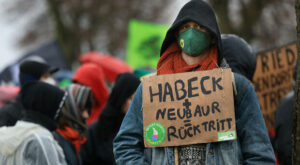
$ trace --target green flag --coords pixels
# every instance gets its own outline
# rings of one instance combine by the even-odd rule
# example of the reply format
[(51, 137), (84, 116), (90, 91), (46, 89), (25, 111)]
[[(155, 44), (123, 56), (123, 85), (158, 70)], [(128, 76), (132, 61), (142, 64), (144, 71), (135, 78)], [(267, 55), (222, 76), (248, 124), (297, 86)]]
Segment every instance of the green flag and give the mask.
[(127, 47), (127, 54), (126, 61), (131, 67), (136, 68), (144, 68), (148, 67), (152, 68), (156, 68), (156, 66), (160, 56), (160, 51), (161, 45), (168, 29), (169, 29), (169, 26), (150, 23), (138, 21), (136, 20), (131, 20), (129, 23), (129, 31)]

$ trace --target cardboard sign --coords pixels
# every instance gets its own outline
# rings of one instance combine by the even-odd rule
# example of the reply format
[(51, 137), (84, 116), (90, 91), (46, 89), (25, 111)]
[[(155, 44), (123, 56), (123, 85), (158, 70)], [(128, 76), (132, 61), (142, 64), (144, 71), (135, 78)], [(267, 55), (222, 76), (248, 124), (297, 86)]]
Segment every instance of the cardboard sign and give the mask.
[(292, 84), (294, 68), (296, 64), (297, 56), (297, 49), (296, 42), (288, 45), (268, 51), (262, 52), (257, 54), (257, 64), (255, 73), (253, 78), (253, 82), (260, 104), (265, 121), (266, 125), (269, 130), (274, 128), (275, 113), (277, 106), (279, 102), (286, 94), (292, 90)]
[(234, 108), (232, 82), (232, 74), (231, 69), (215, 69), (208, 71), (201, 71), (167, 75), (155, 76), (144, 79), (143, 84), (143, 115), (144, 137), (144, 143), (146, 147), (151, 147), (174, 146), (202, 143), (216, 142), (236, 139)]

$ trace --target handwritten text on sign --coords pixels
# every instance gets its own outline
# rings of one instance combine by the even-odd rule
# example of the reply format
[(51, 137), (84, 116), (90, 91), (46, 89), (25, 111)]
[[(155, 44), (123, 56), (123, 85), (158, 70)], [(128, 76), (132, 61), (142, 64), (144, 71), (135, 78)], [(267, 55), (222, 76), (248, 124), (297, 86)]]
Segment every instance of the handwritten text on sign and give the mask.
[(213, 69), (215, 70), (165, 75), (159, 76), (155, 76), (148, 78), (143, 81), (143, 114), (144, 136), (145, 147), (174, 146), (201, 143), (215, 142), (220, 141), (236, 139), (234, 109), (232, 83), (232, 76), (231, 69)]
[(255, 73), (253, 79), (253, 81), (255, 88), (261, 107), (268, 130), (269, 129), (274, 129), (275, 111), (279, 102), (287, 93), (291, 91), (292, 87), (293, 74), (296, 63), (297, 55), (297, 48), (295, 43), (292, 44), (288, 45), (268, 51), (262, 52), (257, 54), (257, 64)]

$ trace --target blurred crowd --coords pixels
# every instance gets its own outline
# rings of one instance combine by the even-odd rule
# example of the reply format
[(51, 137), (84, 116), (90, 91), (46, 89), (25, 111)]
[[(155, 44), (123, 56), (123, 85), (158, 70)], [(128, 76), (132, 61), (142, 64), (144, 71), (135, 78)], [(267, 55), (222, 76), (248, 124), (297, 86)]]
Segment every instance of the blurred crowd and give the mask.
[[(99, 66), (91, 63), (82, 64), (76, 71), (72, 79), (59, 88), (59, 82), (55, 79), (53, 75), (60, 71), (58, 68), (54, 68), (43, 62), (31, 60), (25, 60), (20, 66), (20, 88), (9, 90), (1, 95), (7, 99), (6, 104), (1, 107), (0, 114), (0, 131), (1, 155), (0, 162), (7, 164), (77, 164), (81, 163), (86, 164), (91, 164), (102, 162), (105, 164), (113, 164), (112, 141), (119, 128), (124, 117), (127, 111), (134, 93), (140, 82), (139, 78), (131, 72), (122, 73), (118, 74), (114, 81), (112, 89), (107, 88), (106, 80), (103, 72)], [(35, 155), (37, 151), (39, 155)]]
[[(169, 155), (174, 153), (175, 149), (167, 147), (150, 149), (144, 149), (141, 110), (142, 90), (140, 86), (142, 80), (153, 72), (152, 76), (186, 72), (208, 70), (220, 67), (230, 67), (234, 73), (236, 87), (238, 92), (234, 97), (238, 140), (233, 143), (225, 142), (196, 145), (182, 146), (178, 147), (178, 164), (211, 164), (211, 152), (217, 161), (230, 164), (236, 159), (243, 164), (279, 164), (286, 165), (291, 164), (291, 142), (290, 138), (292, 123), (292, 117), (293, 93), (289, 94), (279, 106), (276, 115), (276, 136), (269, 139), (255, 93), (251, 84), (256, 66), (256, 56), (250, 45), (244, 40), (236, 35), (230, 34), (220, 34), (213, 11), (205, 2), (193, 0), (187, 3), (181, 10), (167, 34), (161, 49), (161, 55), (156, 72), (149, 70), (134, 70), (129, 67), (113, 73), (104, 71), (103, 65), (98, 64), (105, 59), (94, 62), (98, 55), (89, 56), (85, 55), (81, 56), (81, 64), (73, 75), (58, 79), (55, 75), (61, 72), (58, 68), (52, 67), (44, 61), (29, 59), (25, 60), (20, 64), (19, 81), (20, 86), (0, 86), (0, 164), (50, 164), (57, 165), (62, 164), (77, 165), (102, 164), (106, 165), (121, 164), (174, 164), (175, 158)], [(179, 40), (188, 40), (190, 36), (195, 38), (190, 41), (204, 45), (202, 50), (193, 47), (187, 48)], [(207, 58), (201, 59), (195, 63), (196, 55), (208, 53)], [(223, 148), (237, 149), (230, 156), (226, 156), (232, 152)], [(248, 120), (253, 120), (257, 125), (249, 125)], [(205, 36), (201, 42), (194, 37), (200, 37)], [(108, 60), (107, 64), (119, 69)], [(189, 155), (197, 155), (198, 160)], [(288, 104), (290, 112), (281, 110), (287, 109)]]

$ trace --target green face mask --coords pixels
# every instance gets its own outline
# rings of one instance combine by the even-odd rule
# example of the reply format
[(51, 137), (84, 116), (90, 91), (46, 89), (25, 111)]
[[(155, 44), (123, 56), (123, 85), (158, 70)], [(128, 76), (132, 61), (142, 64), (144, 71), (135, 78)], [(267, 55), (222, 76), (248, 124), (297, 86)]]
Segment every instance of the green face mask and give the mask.
[(182, 32), (179, 34), (178, 43), (182, 50), (188, 55), (194, 57), (199, 56), (210, 44), (211, 39), (209, 35), (205, 32), (200, 31), (193, 28), (190, 28), (183, 32)]

